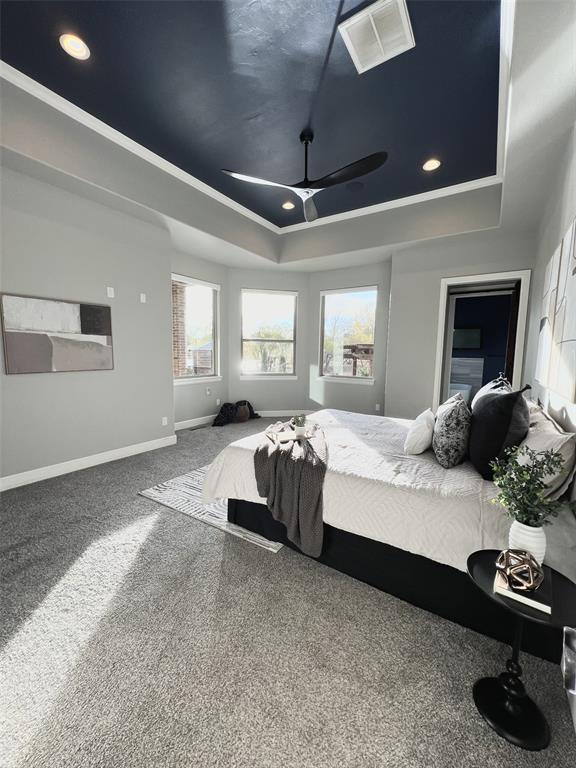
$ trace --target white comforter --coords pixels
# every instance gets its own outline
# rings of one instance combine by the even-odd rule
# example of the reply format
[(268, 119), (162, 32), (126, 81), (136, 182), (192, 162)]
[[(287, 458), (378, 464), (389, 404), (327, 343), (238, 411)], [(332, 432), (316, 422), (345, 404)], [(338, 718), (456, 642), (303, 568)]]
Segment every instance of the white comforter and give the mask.
[[(324, 428), (328, 447), (328, 467), (324, 483), (323, 518), (331, 526), (382, 542), (466, 571), (467, 556), (476, 549), (489, 548), (502, 549), (506, 547), (510, 521), (499, 506), (490, 502), (497, 492), (495, 486), (482, 478), (468, 462), (447, 471), (440, 466), (431, 451), (418, 456), (405, 456), (402, 447), (411, 421), (323, 409), (307, 417)], [(257, 491), (253, 465), (253, 453), (263, 436), (257, 434), (232, 443), (220, 453), (212, 464), (205, 481), (204, 494), (206, 498), (235, 498), (265, 504)], [(576, 518), (567, 510), (546, 530), (548, 541), (546, 562), (576, 581)]]

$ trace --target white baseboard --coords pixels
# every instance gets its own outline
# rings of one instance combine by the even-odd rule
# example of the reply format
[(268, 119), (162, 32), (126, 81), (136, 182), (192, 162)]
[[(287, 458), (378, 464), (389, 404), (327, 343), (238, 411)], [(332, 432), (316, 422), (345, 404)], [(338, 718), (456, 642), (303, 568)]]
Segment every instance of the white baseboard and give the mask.
[(5, 491), (14, 488), (87, 468), (152, 450), (176, 444), (176, 434), (164, 437), (107, 451), (100, 453), (30, 470), (0, 478), (0, 491)]
[[(211, 423), (216, 418), (216, 414), (205, 416), (186, 420), (175, 423), (174, 428), (177, 432), (179, 430), (192, 428)], [(305, 410), (298, 409), (294, 410), (257, 411), (261, 417), (280, 417), (291, 416), (297, 413), (309, 414), (313, 412), (312, 410)]]
[(175, 422), (174, 427), (176, 431), (195, 427), (210, 423), (216, 418), (216, 414), (212, 414), (207, 416), (199, 417), (178, 422)]

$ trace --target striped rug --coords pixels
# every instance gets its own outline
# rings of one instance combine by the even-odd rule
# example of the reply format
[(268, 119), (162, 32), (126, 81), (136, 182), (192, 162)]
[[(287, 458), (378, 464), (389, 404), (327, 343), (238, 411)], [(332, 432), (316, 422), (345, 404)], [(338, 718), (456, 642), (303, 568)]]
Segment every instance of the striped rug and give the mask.
[(165, 506), (178, 511), (273, 552), (277, 552), (283, 545), (269, 540), (232, 523), (227, 520), (227, 500), (221, 499), (214, 502), (205, 502), (202, 497), (202, 489), (205, 476), (209, 467), (205, 466), (183, 475), (140, 492), (142, 496), (149, 498)]

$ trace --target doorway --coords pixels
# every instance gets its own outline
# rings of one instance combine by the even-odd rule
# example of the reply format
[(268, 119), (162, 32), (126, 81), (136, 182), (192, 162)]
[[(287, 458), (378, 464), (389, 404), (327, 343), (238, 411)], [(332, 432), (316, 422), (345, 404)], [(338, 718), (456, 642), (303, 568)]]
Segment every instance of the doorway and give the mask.
[(521, 386), (522, 364), (530, 271), (502, 273), (442, 279), (434, 397), (434, 408), (449, 397), (459, 392), (469, 404), (480, 387), (503, 373), (516, 389)]

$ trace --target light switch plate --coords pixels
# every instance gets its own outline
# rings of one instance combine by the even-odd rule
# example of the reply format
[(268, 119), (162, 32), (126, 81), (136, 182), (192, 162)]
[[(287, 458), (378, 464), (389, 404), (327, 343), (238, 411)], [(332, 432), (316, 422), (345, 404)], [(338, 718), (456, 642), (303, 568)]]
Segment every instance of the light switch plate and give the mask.
[(115, 296), (115, 292), (113, 287), (108, 286), (106, 290), (107, 292), (107, 297), (110, 298), (114, 298)]
[(140, 302), (142, 303), (146, 303), (147, 300), (146, 293), (140, 293)]

